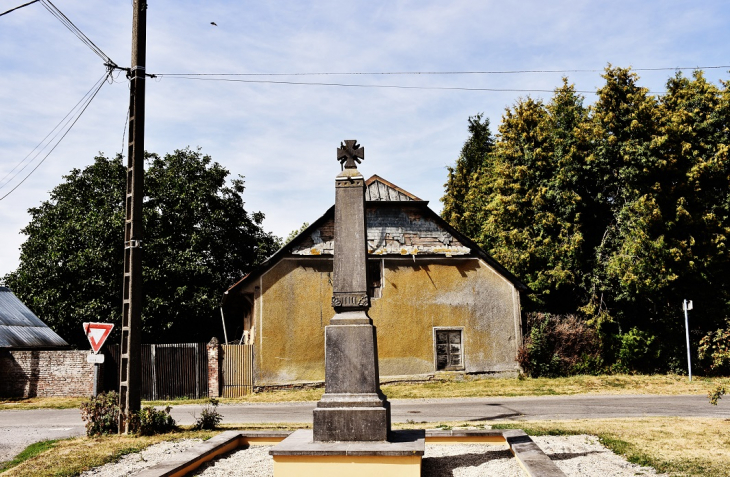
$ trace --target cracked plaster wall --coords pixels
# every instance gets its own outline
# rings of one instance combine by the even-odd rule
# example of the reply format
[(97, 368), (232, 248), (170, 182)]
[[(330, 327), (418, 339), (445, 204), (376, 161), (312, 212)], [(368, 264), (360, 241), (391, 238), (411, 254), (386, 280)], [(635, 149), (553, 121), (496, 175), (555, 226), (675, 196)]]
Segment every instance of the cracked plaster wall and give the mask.
[[(374, 299), (369, 313), (377, 329), (380, 373), (381, 377), (404, 375), (428, 374), (435, 372), (433, 327), (463, 327), (465, 372), (496, 372), (517, 370), (518, 324), (519, 306), (513, 285), (479, 259), (466, 257), (449, 259), (420, 256), (411, 260), (384, 258), (382, 298)], [(324, 328), (334, 314), (331, 305), (332, 287), (331, 280), (332, 262), (330, 257), (283, 259), (260, 278), (261, 293), (255, 306), (256, 346), (256, 385), (266, 385), (324, 380)]]

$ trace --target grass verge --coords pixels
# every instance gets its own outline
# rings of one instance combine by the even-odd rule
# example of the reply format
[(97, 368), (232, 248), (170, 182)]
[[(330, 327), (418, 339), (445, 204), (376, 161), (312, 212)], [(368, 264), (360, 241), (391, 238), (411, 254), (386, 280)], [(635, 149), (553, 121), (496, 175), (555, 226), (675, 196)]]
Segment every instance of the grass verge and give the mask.
[[(559, 378), (486, 378), (458, 375), (452, 375), (433, 381), (383, 384), (382, 389), (389, 399), (492, 397), (594, 394), (650, 394), (663, 395), (706, 394), (720, 385), (730, 385), (730, 378), (695, 378), (691, 383), (686, 376), (672, 375), (625, 375), (575, 376)], [(222, 404), (233, 403), (245, 403), (311, 401), (318, 401), (324, 392), (323, 388), (309, 388), (256, 393), (240, 398), (220, 400)], [(0, 399), (0, 409), (78, 408), (84, 398), (41, 398), (9, 399)], [(165, 401), (146, 401), (141, 404), (158, 406), (207, 403), (207, 399), (178, 399)]]
[[(67, 477), (76, 476), (85, 471), (117, 460), (127, 454), (138, 452), (151, 445), (164, 441), (192, 438), (208, 439), (217, 433), (210, 431), (189, 431), (185, 430), (156, 436), (126, 436), (114, 435), (91, 438), (85, 437), (54, 441), (45, 441), (53, 443), (49, 447), (25, 458), (3, 473), (3, 477), (26, 477), (42, 475), (46, 476)], [(21, 453), (16, 459), (30, 450), (35, 444)]]
[(59, 440), (47, 440), (45, 441), (37, 442), (30, 445), (20, 453), (11, 461), (0, 463), (0, 473), (18, 465), (25, 461), (34, 457), (54, 447)]

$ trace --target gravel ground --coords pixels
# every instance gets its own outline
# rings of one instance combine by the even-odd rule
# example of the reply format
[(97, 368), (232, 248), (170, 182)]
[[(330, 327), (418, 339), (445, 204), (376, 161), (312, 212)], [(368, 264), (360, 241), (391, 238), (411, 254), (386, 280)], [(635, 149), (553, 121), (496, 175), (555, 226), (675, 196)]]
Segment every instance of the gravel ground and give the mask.
[(150, 446), (141, 452), (123, 456), (119, 461), (95, 468), (89, 471), (82, 473), (80, 477), (116, 477), (131, 476), (145, 469), (170, 458), (170, 457), (185, 451), (197, 444), (203, 441), (200, 439), (185, 439), (172, 442), (164, 442)]
[[(625, 477), (641, 475), (650, 476), (660, 476), (653, 469), (632, 464), (603, 447), (595, 436), (580, 435), (576, 436), (549, 436), (533, 437), (534, 441), (567, 476), (608, 476)], [(524, 477), (525, 473), (513, 457), (507, 445), (468, 444), (464, 445), (427, 445), (421, 474), (425, 477), (449, 476), (460, 477), (495, 475), (510, 477)], [(253, 446), (248, 449), (233, 451), (200, 467), (194, 475), (209, 477), (237, 476), (268, 477), (273, 476), (273, 461), (268, 453), (270, 446)], [(124, 456), (119, 462), (106, 465), (80, 475), (84, 477), (107, 477), (130, 476), (187, 449), (202, 441), (198, 440), (185, 440), (176, 442), (166, 442), (152, 446), (140, 453)]]

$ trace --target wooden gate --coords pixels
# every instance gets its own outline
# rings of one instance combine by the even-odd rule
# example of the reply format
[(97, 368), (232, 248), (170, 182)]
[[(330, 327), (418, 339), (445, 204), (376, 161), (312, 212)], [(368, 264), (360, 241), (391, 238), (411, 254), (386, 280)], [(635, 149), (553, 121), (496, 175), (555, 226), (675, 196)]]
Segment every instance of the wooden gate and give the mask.
[(222, 377), (222, 397), (239, 397), (244, 396), (253, 392), (253, 345), (221, 345), (222, 353), (221, 363)]
[[(208, 396), (208, 359), (206, 343), (179, 343), (175, 344), (141, 344), (141, 372), (140, 394), (142, 400), (155, 400), (181, 398), (200, 399)], [(105, 346), (104, 353), (106, 357), (104, 365), (104, 391), (119, 391), (119, 360), (120, 348), (117, 344)]]

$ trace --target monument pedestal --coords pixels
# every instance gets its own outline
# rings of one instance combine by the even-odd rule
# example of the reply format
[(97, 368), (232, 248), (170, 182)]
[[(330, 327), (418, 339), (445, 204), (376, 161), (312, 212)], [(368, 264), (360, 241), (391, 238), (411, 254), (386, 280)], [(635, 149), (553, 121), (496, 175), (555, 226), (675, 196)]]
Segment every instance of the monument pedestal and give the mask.
[(325, 327), (325, 392), (314, 411), (314, 440), (323, 442), (336, 441), (387, 441), (390, 428), (390, 405), (379, 389), (379, 377), (377, 357), (376, 331), (365, 311), (349, 311), (337, 314), (332, 319), (330, 325)]
[(314, 442), (312, 430), (297, 430), (270, 451), (274, 461), (274, 477), (340, 476), (355, 477), (419, 477), (421, 473), (421, 463), (425, 448), (425, 430), (392, 431), (388, 442)]

